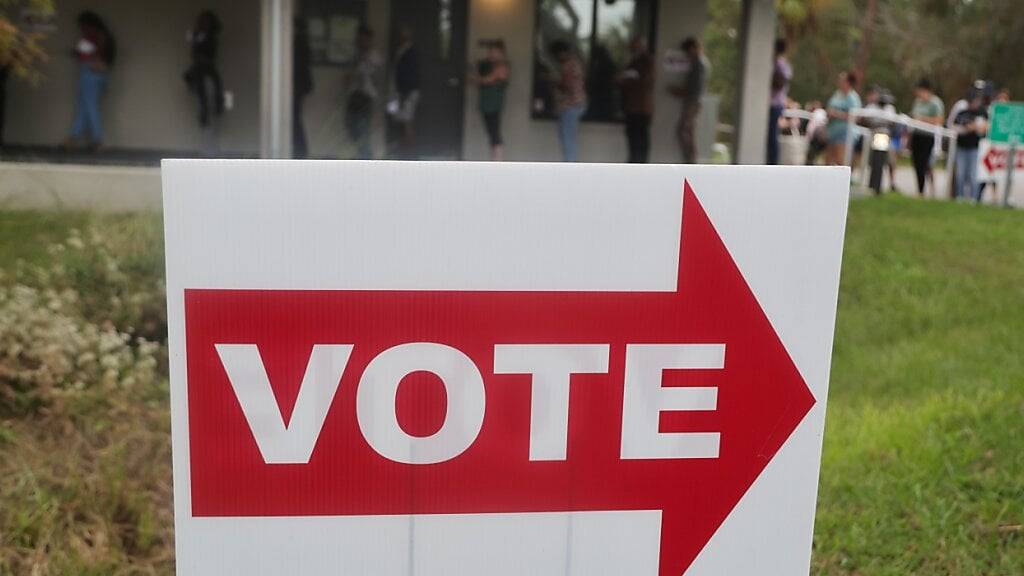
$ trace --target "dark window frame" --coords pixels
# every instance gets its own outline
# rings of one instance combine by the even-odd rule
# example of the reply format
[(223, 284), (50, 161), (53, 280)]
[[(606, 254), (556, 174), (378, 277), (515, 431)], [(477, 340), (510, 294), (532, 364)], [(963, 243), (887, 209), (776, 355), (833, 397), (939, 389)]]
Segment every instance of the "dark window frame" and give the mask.
[[(323, 45), (319, 45), (313, 38), (309, 38), (310, 46), (310, 64), (317, 67), (350, 68), (356, 63), (351, 58), (343, 61), (333, 60), (328, 56), (331, 19), (335, 17), (343, 17), (355, 20), (362, 24), (366, 24), (370, 0), (299, 0), (295, 3), (297, 8), (295, 17), (304, 20), (308, 28), (313, 20), (319, 20), (323, 30)], [(354, 36), (352, 42), (354, 51)]]

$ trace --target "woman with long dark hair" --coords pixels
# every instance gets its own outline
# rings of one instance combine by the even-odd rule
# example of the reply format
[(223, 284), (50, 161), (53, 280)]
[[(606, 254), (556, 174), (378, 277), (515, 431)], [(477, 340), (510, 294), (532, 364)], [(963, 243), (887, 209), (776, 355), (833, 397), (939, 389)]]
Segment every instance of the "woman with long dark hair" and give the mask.
[(109, 29), (99, 15), (91, 11), (83, 11), (77, 19), (80, 35), (72, 53), (79, 63), (79, 73), (76, 112), (69, 139), (64, 143), (68, 147), (82, 143), (88, 144), (93, 150), (102, 146), (104, 136), (100, 106), (100, 99), (104, 90), (115, 55), (115, 42)]

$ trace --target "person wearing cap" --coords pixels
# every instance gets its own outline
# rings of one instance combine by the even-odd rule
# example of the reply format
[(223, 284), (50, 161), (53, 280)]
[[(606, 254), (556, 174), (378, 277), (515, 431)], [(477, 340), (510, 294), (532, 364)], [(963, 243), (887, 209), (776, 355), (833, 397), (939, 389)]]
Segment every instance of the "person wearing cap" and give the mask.
[(972, 88), (967, 97), (968, 104), (966, 108), (958, 113), (953, 122), (953, 128), (958, 134), (957, 139), (954, 198), (965, 200), (973, 198), (979, 203), (981, 199), (980, 191), (977, 180), (978, 151), (980, 139), (987, 133), (988, 112), (985, 103), (984, 91)]
[[(958, 100), (951, 106), (946, 121), (945, 126), (950, 129), (954, 129), (954, 123), (955, 119), (959, 113), (968, 108), (969, 102), (969, 98), (966, 94), (965, 97)], [(983, 80), (980, 79), (973, 81), (971, 90), (968, 91), (968, 95), (972, 91), (980, 92), (990, 98), (991, 96), (991, 84)]]

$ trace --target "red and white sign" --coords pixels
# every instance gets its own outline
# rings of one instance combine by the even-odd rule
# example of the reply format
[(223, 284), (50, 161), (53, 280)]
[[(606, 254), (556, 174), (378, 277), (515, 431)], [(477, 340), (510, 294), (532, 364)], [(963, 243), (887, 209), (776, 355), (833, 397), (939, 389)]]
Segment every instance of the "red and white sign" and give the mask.
[[(993, 145), (989, 139), (982, 139), (979, 143), (978, 172), (978, 180), (987, 181), (999, 180), (1005, 177), (1009, 155), (1009, 146), (1005, 144), (999, 144)], [(1015, 170), (1024, 170), (1024, 147), (1019, 147), (1016, 153), (1016, 161)]]
[(779, 574), (807, 572), (847, 191), (845, 169), (515, 164), (169, 161), (164, 163), (178, 568), (180, 574), (714, 574), (748, 572)]

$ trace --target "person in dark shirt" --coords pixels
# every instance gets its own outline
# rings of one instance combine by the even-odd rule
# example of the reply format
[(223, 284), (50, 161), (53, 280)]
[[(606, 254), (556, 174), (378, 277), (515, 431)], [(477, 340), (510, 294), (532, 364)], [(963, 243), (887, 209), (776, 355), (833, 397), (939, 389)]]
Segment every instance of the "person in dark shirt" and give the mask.
[(958, 133), (957, 142), (955, 175), (956, 177), (954, 197), (958, 199), (968, 199), (973, 197), (979, 203), (981, 199), (980, 190), (977, 183), (978, 150), (980, 140), (988, 131), (988, 113), (984, 103), (984, 95), (979, 91), (973, 89), (968, 97), (968, 107), (957, 114), (954, 119), (953, 128)]
[(215, 119), (223, 113), (224, 106), (222, 81), (217, 65), (220, 35), (222, 27), (220, 19), (211, 11), (207, 10), (200, 13), (193, 28), (188, 33), (187, 38), (190, 46), (191, 64), (185, 74), (184, 78), (189, 88), (198, 98), (199, 108), (198, 120), (203, 137), (202, 149), (204, 154), (211, 156), (216, 154), (218, 150), (216, 139)]
[(393, 133), (397, 133), (395, 152), (395, 157), (399, 159), (415, 159), (415, 125), (416, 111), (420, 95), (420, 76), (418, 55), (414, 44), (411, 30), (404, 26), (399, 32), (399, 43), (395, 51), (394, 81), (395, 97), (389, 105), (389, 114)]
[(630, 43), (631, 59), (623, 72), (619, 75), (618, 82), (621, 90), (623, 111), (625, 116), (625, 126), (628, 148), (628, 163), (648, 163), (650, 146), (650, 127), (653, 109), (654, 62), (644, 40), (636, 36)]
[(701, 45), (695, 38), (690, 37), (682, 42), (681, 49), (686, 54), (688, 61), (688, 68), (681, 84), (672, 89), (673, 94), (680, 98), (682, 102), (682, 108), (677, 130), (682, 156), (683, 163), (695, 163), (697, 158), (695, 132), (696, 124), (701, 108), (701, 100), (704, 91), (706, 78), (706, 68), (703, 61)]

